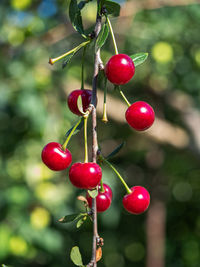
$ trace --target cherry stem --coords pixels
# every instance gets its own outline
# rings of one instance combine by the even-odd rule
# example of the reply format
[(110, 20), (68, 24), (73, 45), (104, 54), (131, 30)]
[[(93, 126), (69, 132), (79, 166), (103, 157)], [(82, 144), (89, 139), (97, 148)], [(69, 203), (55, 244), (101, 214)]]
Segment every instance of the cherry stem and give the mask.
[(115, 52), (115, 54), (118, 54), (118, 50), (115, 38), (112, 26), (110, 20), (106, 14), (106, 17), (108, 24), (111, 34), (114, 46)]
[(76, 47), (67, 52), (56, 58), (52, 58), (54, 59), (50, 58), (49, 61), (49, 63), (52, 65), (61, 59), (62, 59), (67, 56), (71, 54), (76, 52), (83, 47), (84, 47), (91, 42), (91, 40), (87, 40), (89, 41), (86, 41), (82, 43)]
[(67, 145), (71, 138), (76, 129), (79, 125), (81, 123), (82, 117), (76, 124), (71, 131), (67, 138), (62, 146), (63, 150), (65, 150), (67, 146)]
[(128, 106), (129, 108), (131, 105), (130, 103), (120, 88), (119, 86), (118, 89), (122, 97)]
[(101, 187), (100, 185), (100, 191), (99, 189), (100, 193), (104, 193), (105, 191), (104, 187), (103, 186), (103, 180), (101, 179), (100, 183)]
[(87, 128), (88, 114), (84, 116), (84, 137), (85, 151), (85, 157), (84, 162), (87, 163), (88, 161), (88, 151), (87, 136)]
[(101, 155), (100, 157), (103, 161), (104, 162), (114, 171), (124, 186), (128, 194), (132, 193), (131, 189), (130, 189), (120, 174), (112, 164), (103, 157)]
[(88, 45), (84, 46), (83, 50), (82, 59), (82, 64), (81, 79), (81, 88), (83, 91), (84, 87), (84, 69), (85, 55), (87, 46)]
[(108, 122), (107, 115), (106, 101), (107, 91), (107, 80), (108, 79), (104, 78), (105, 79), (104, 84), (104, 97), (103, 112), (103, 116), (102, 120), (105, 124), (106, 123)]

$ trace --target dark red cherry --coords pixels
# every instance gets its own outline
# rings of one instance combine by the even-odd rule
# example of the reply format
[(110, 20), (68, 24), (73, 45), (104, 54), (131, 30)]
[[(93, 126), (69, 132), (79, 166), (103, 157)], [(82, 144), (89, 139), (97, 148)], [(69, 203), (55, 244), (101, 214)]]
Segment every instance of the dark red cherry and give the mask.
[(153, 123), (155, 119), (155, 114), (153, 108), (147, 103), (143, 101), (139, 101), (134, 103), (127, 109), (127, 110), (125, 114), (126, 119), (129, 125), (136, 130), (141, 131), (148, 129)]
[(46, 166), (52, 170), (57, 171), (63, 170), (67, 168), (71, 164), (72, 160), (72, 157), (70, 151), (67, 149), (63, 150), (62, 147), (62, 145), (56, 142), (50, 142), (43, 148), (41, 156), (42, 158), (42, 160)]
[(91, 101), (92, 95), (92, 91), (87, 89), (83, 90), (79, 89), (77, 90), (72, 91), (68, 97), (68, 106), (71, 111), (75, 114), (80, 116), (82, 115), (78, 108), (77, 104), (77, 100), (80, 95), (81, 95), (82, 98), (83, 110), (85, 112), (89, 106), (89, 105)]
[(79, 188), (86, 189), (92, 189), (96, 187), (99, 183), (101, 179), (102, 175), (102, 172), (100, 167), (98, 164), (90, 162), (86, 163), (74, 163), (71, 167), (69, 171), (69, 178), (72, 184), (77, 187)]
[(135, 72), (135, 68), (134, 64), (132, 60), (128, 55), (124, 54), (119, 54), (112, 56), (107, 63), (105, 67), (105, 72), (106, 76), (111, 83), (118, 85), (126, 84), (133, 76)]
[[(112, 191), (110, 187), (108, 185), (104, 184), (103, 185), (105, 192), (101, 193), (100, 190), (96, 198), (97, 212), (103, 212), (107, 210), (110, 207), (112, 199)], [(91, 198), (87, 192), (86, 197), (86, 198), (88, 202), (90, 209), (92, 206), (92, 196)], [(99, 184), (98, 189), (99, 191), (101, 187), (101, 186)]]
[(128, 194), (126, 194), (123, 198), (123, 205), (125, 209), (129, 212), (133, 214), (140, 214), (147, 210), (148, 207), (150, 203), (150, 197), (149, 193), (144, 187), (140, 186), (135, 186), (131, 188), (132, 193)]

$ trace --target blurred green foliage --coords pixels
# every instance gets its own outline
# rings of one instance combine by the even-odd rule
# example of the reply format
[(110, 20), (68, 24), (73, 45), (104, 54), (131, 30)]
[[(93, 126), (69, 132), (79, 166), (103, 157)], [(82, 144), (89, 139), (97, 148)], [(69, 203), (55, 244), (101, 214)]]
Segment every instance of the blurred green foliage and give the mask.
[[(13, 0), (9, 1), (1, 0), (0, 13), (0, 147), (1, 154), (0, 159), (0, 263), (15, 267), (28, 266), (74, 266), (69, 258), (71, 246), (79, 245), (85, 263), (89, 261), (91, 253), (92, 231), (92, 224), (88, 221), (82, 228), (77, 230), (74, 225), (62, 225), (57, 222), (63, 216), (83, 209), (75, 198), (82, 192), (72, 187), (68, 180), (66, 172), (56, 173), (49, 170), (42, 164), (40, 157), (43, 146), (50, 141), (58, 141), (63, 142), (65, 133), (77, 120), (76, 116), (70, 113), (66, 104), (66, 84), (69, 88), (75, 79), (80, 79), (80, 54), (74, 57), (69, 66), (62, 71), (60, 63), (52, 67), (48, 65), (48, 56), (56, 56), (73, 47), (81, 41), (80, 37), (72, 31), (67, 15), (68, 1), (52, 0)], [(166, 267), (198, 267), (200, 260), (200, 227), (199, 204), (200, 186), (199, 149), (193, 139), (193, 134), (183, 119), (184, 107), (178, 111), (169, 102), (169, 97), (174, 91), (182, 92), (192, 100), (193, 106), (199, 113), (200, 107), (200, 39), (199, 30), (200, 6), (194, 4), (175, 7), (165, 7), (149, 10), (141, 10), (136, 16), (129, 31), (120, 31), (117, 35), (121, 52), (131, 54), (141, 52), (150, 52), (150, 59), (138, 68), (134, 79), (124, 87), (129, 100), (141, 99), (149, 101), (157, 112), (157, 116), (185, 129), (191, 140), (190, 145), (180, 150), (170, 145), (162, 144), (143, 135), (131, 131), (129, 127), (112, 121), (106, 126), (99, 120), (99, 141), (103, 150), (110, 148), (127, 139), (127, 145), (113, 161), (130, 185), (138, 184), (146, 186), (152, 195), (152, 201), (158, 198), (166, 203), (167, 213), (166, 236)], [(103, 214), (99, 215), (99, 232), (104, 239), (103, 258), (98, 265), (107, 267), (120, 266), (145, 266), (146, 250), (145, 220), (146, 214), (139, 216), (128, 215), (122, 208), (121, 200), (125, 192), (112, 172), (108, 168), (103, 168), (103, 178), (113, 188), (114, 198), (111, 208)], [(74, 161), (83, 160), (83, 147), (82, 132), (70, 142), (69, 148), (72, 152)], [(55, 43), (47, 35), (54, 28), (54, 35), (59, 34), (59, 27), (55, 33), (55, 27), (67, 21), (66, 34)], [(93, 70), (91, 52), (89, 50), (86, 71), (86, 83), (91, 84)], [(94, 5), (90, 3), (84, 13), (87, 19), (86, 24), (90, 27), (94, 21)], [(104, 61), (113, 53), (113, 47), (109, 42), (104, 48), (102, 54)], [(110, 92), (117, 96), (110, 85)], [(114, 25), (117, 20), (113, 19)]]

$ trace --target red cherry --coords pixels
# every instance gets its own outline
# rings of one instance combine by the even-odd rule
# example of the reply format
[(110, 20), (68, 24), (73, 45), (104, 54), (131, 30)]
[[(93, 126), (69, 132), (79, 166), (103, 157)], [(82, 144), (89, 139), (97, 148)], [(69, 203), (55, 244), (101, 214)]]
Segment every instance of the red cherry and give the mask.
[(140, 214), (144, 212), (148, 207), (150, 203), (150, 197), (149, 193), (144, 187), (140, 186), (135, 186), (131, 188), (132, 193), (128, 194), (123, 197), (123, 205), (125, 209), (129, 212), (133, 214)]
[(69, 171), (69, 178), (72, 184), (77, 187), (79, 188), (86, 189), (92, 189), (96, 187), (99, 183), (101, 179), (102, 175), (102, 173), (101, 169), (99, 165), (95, 163), (90, 162), (88, 163), (74, 163), (71, 167)]
[(56, 142), (50, 142), (43, 148), (41, 156), (42, 158), (42, 160), (46, 166), (52, 170), (57, 171), (63, 170), (67, 168), (71, 164), (72, 160), (72, 157), (70, 151), (67, 149), (63, 150), (62, 147), (62, 145)]
[(87, 89), (83, 90), (79, 89), (81, 90), (76, 90), (72, 91), (68, 97), (68, 106), (71, 111), (75, 114), (80, 116), (82, 115), (78, 108), (77, 104), (77, 100), (80, 95), (81, 95), (82, 98), (83, 110), (85, 112), (89, 106), (89, 105), (91, 101), (92, 95), (92, 91)]
[(153, 123), (155, 118), (155, 114), (153, 108), (147, 103), (143, 101), (138, 101), (134, 103), (127, 109), (127, 110), (125, 114), (126, 119), (129, 125), (136, 130), (141, 131), (148, 129)]
[[(112, 200), (112, 191), (110, 187), (106, 184), (104, 182), (103, 186), (105, 191), (103, 194), (107, 194)], [(99, 184), (98, 188), (100, 191), (101, 186)]]
[[(99, 192), (96, 198), (97, 212), (103, 212), (107, 210), (110, 207), (112, 199), (112, 191), (110, 187), (108, 185), (104, 184), (103, 185), (105, 192), (101, 193), (102, 192)], [(91, 198), (87, 192), (86, 197), (86, 198), (88, 202), (90, 209), (92, 206), (92, 196)], [(99, 184), (98, 189), (99, 191), (101, 187), (101, 186)]]
[(132, 60), (128, 55), (124, 54), (119, 54), (112, 56), (107, 63), (105, 67), (105, 72), (106, 76), (111, 83), (118, 85), (126, 84), (133, 76), (135, 72), (135, 68), (134, 64)]

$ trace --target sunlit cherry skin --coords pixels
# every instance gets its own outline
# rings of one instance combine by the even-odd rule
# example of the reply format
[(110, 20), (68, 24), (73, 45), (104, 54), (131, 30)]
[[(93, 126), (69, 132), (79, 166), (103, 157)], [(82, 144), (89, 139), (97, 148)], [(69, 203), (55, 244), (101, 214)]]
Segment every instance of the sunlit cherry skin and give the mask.
[(64, 150), (62, 149), (62, 145), (56, 142), (50, 142), (43, 148), (41, 156), (42, 160), (46, 166), (52, 170), (56, 171), (60, 171), (66, 169), (71, 164), (72, 160), (72, 156), (69, 150), (67, 149)]
[(125, 84), (130, 81), (130, 80), (133, 76), (135, 72), (135, 68), (134, 64), (132, 60), (128, 55), (124, 54), (118, 54), (113, 56), (112, 56), (107, 63), (105, 67), (105, 72), (106, 76), (110, 82), (116, 85), (120, 85)]
[(71, 167), (69, 171), (69, 178), (72, 184), (77, 187), (79, 188), (86, 189), (92, 189), (96, 187), (99, 183), (101, 179), (102, 175), (102, 172), (100, 167), (98, 164), (90, 162), (86, 163), (74, 163)]
[[(103, 212), (107, 210), (110, 206), (112, 201), (112, 191), (110, 187), (108, 185), (104, 184), (103, 185), (105, 192), (102, 192), (101, 194), (100, 190), (96, 198), (97, 212)], [(91, 198), (87, 192), (86, 197), (86, 198), (88, 202), (90, 209), (92, 206), (92, 196)], [(98, 189), (99, 191), (101, 187), (101, 186), (99, 184)]]
[(92, 91), (86, 89), (84, 90), (79, 89), (77, 90), (72, 91), (68, 97), (68, 106), (71, 111), (75, 114), (80, 116), (82, 115), (78, 108), (77, 104), (77, 100), (80, 95), (81, 95), (82, 98), (83, 110), (85, 112), (89, 106), (90, 103), (92, 98)]
[(150, 203), (150, 197), (149, 193), (144, 187), (140, 186), (135, 186), (131, 188), (132, 193), (128, 194), (123, 197), (123, 205), (126, 210), (130, 213), (135, 214), (140, 214), (147, 210), (148, 207)]
[(153, 123), (155, 119), (155, 114), (153, 108), (147, 103), (143, 101), (139, 101), (134, 103), (127, 109), (127, 110), (125, 114), (126, 119), (129, 125), (136, 130), (141, 131), (148, 129)]

